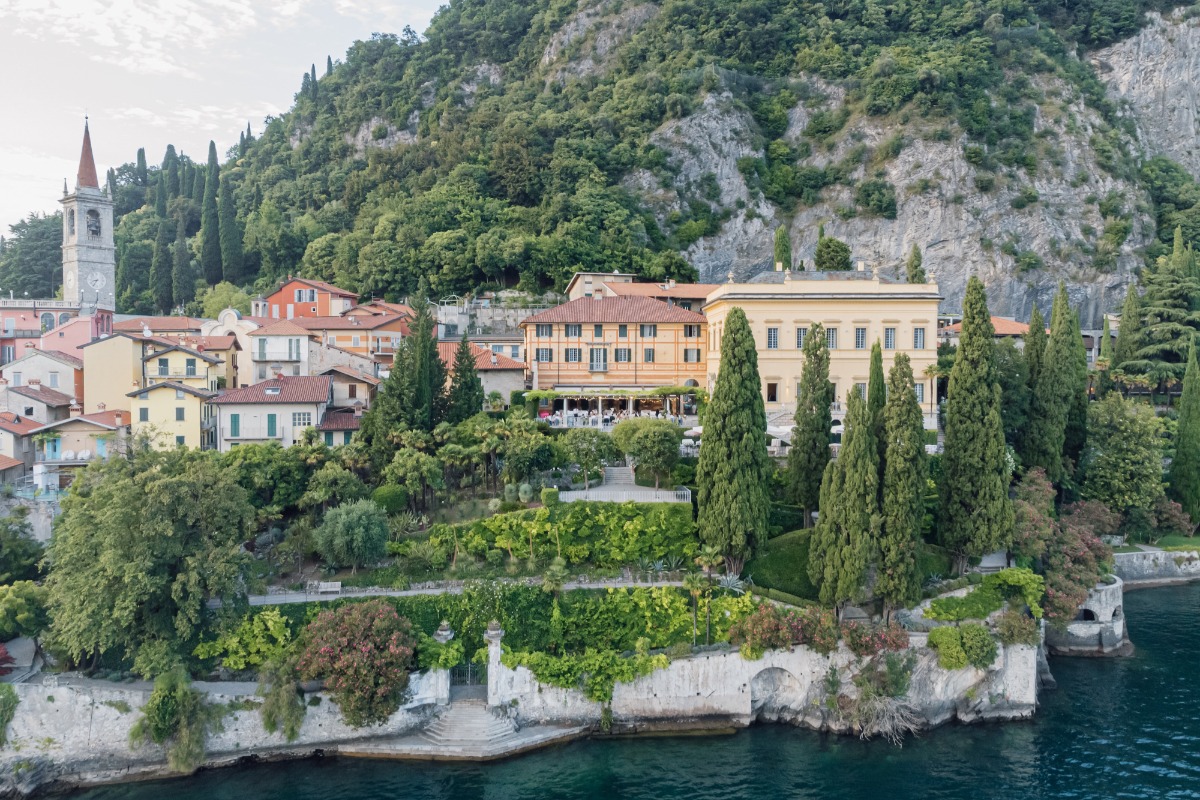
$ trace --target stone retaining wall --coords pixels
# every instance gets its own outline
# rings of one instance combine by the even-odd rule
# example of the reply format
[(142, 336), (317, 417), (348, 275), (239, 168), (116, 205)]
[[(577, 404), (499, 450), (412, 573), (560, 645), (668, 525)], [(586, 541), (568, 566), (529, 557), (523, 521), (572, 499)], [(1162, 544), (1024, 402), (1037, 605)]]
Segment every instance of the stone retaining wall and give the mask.
[(1057, 630), (1052, 627), (1046, 629), (1046, 646), (1053, 655), (1108, 656), (1129, 655), (1132, 651), (1132, 646), (1127, 636), (1123, 608), (1123, 594), (1124, 582), (1119, 578), (1113, 578), (1113, 583), (1101, 583), (1090, 590), (1087, 598), (1080, 608), (1078, 617), (1067, 625), (1066, 630)]
[(1156, 551), (1114, 554), (1114, 571), (1131, 589), (1138, 586), (1191, 581), (1200, 579), (1200, 550), (1195, 551)]

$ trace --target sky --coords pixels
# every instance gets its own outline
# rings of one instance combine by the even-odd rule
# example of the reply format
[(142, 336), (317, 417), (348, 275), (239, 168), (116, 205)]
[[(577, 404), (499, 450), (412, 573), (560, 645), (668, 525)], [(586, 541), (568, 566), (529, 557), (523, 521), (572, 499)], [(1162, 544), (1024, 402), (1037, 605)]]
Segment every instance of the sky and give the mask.
[(138, 147), (145, 147), (149, 164), (160, 163), (168, 142), (200, 162), (207, 158), (208, 141), (215, 140), (221, 159), (249, 122), (255, 135), (262, 131), (262, 118), (287, 111), (311, 63), (323, 74), (327, 55), (339, 61), (354, 40), (369, 38), (373, 32), (400, 33), (406, 24), (423, 33), (439, 4), (438, 0), (0, 0), (0, 236), (31, 212), (54, 212), (66, 177), (73, 189), (81, 145), (84, 117), (88, 114), (97, 169), (102, 181), (107, 168), (134, 161)]

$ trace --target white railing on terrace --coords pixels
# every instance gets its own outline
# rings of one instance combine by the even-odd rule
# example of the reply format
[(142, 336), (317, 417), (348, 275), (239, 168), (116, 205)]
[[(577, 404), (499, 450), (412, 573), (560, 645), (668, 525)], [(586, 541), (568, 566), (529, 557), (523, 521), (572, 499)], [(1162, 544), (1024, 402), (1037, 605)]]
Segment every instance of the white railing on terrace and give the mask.
[(561, 502), (583, 501), (604, 502), (641, 502), (646, 503), (657, 502), (668, 503), (672, 502), (691, 503), (691, 490), (685, 487), (679, 487), (675, 489), (655, 489), (647, 487), (613, 489), (601, 487), (584, 490), (561, 491), (559, 497)]

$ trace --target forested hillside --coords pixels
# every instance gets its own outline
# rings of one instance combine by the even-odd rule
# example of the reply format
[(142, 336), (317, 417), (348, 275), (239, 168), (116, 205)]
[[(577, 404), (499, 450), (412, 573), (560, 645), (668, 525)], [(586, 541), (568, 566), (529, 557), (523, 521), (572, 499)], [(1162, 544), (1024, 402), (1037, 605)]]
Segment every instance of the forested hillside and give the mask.
[[(988, 284), (1029, 284), (1029, 292), (997, 290), (999, 310), (1019, 315), (1062, 275), (1079, 284), (1123, 288), (1130, 270), (1159, 256), (1175, 224), (1200, 243), (1199, 193), (1190, 175), (1164, 159), (1142, 164), (1134, 125), (1111, 104), (1084, 52), (1136, 35), (1151, 4), (1137, 0), (1032, 1), (844, 0), (820, 4), (789, 0), (551, 0), (454, 0), (437, 15), (423, 39), (410, 31), (354, 43), (343, 59), (305, 73), (292, 109), (219, 159), (197, 164), (169, 149), (160, 165), (146, 165), (144, 156), (109, 173), (118, 204), (119, 302), (122, 311), (164, 310), (193, 300), (198, 290), (222, 280), (259, 289), (287, 273), (299, 273), (394, 299), (414, 291), (424, 277), (435, 295), (468, 292), (485, 285), (560, 289), (575, 269), (626, 270), (657, 278), (723, 278), (727, 269), (746, 275), (770, 262), (774, 228), (785, 227), (799, 258), (810, 262), (819, 222), (862, 255), (891, 268), (916, 244), (952, 297), (968, 271), (982, 272)], [(0, 286), (29, 265), (36, 230), (56, 221), (27, 222), (29, 232), (0, 252)], [(1123, 295), (1104, 291), (1087, 299), (1111, 308)]]

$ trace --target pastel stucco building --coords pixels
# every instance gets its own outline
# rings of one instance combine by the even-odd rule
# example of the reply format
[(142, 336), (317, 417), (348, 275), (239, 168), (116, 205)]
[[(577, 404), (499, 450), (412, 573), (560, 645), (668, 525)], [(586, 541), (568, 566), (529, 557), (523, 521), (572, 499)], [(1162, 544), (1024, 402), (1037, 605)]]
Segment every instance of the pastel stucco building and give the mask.
[(308, 429), (317, 429), (333, 399), (332, 379), (327, 376), (283, 376), (225, 392), (207, 401), (214, 410), (215, 442), (217, 449), (224, 452), (245, 443), (277, 442), (286, 448), (300, 440)]

